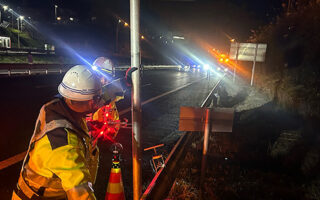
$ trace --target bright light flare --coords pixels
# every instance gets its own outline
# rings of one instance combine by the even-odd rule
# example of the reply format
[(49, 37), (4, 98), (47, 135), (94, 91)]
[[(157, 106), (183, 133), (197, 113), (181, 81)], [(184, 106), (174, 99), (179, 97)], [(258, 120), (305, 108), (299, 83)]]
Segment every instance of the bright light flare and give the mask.
[(2, 6), (5, 12), (8, 8), (8, 7), (9, 6), (5, 5), (3, 6)]
[(93, 65), (92, 68), (92, 69), (96, 71), (97, 70), (97, 66)]
[(210, 68), (209, 64), (205, 64), (204, 67), (205, 70), (208, 70)]

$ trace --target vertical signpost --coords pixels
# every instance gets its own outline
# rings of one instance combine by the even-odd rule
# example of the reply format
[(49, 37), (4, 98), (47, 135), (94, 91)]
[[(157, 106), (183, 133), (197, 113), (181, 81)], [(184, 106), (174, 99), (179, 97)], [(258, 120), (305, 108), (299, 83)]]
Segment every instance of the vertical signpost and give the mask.
[(201, 173), (200, 182), (202, 185), (205, 175), (205, 171), (207, 155), (209, 141), (210, 125), (210, 115), (211, 113), (209, 108), (208, 107), (205, 111), (205, 119), (204, 136), (203, 151), (202, 156), (201, 169)]
[[(253, 61), (253, 64), (251, 78), (250, 84), (253, 85), (254, 77), (256, 62), (264, 62), (267, 46), (267, 44), (249, 43), (232, 43), (231, 45), (230, 52), (229, 56), (231, 60), (235, 60), (237, 63), (239, 60), (244, 61)], [(235, 79), (235, 69), (234, 71), (234, 81)]]
[(238, 59), (239, 49), (238, 44), (240, 43), (236, 43), (236, 65), (234, 66), (233, 79), (233, 84), (235, 82), (236, 72), (236, 68), (238, 65)]
[(206, 174), (206, 162), (209, 144), (209, 136), (210, 132), (232, 132), (233, 123), (234, 115), (234, 109), (230, 108), (212, 108), (214, 109), (205, 108), (181, 107), (180, 109), (179, 131), (204, 131), (203, 151), (202, 156), (201, 166), (200, 189), (202, 185)]
[(132, 151), (133, 173), (133, 200), (139, 200), (142, 190), (141, 183), (141, 161), (140, 157), (141, 153), (141, 142), (140, 144), (141, 136), (141, 112), (140, 89), (140, 40), (139, 33), (140, 29), (139, 25), (140, 4), (140, 0), (130, 0), (130, 19), (131, 29), (130, 33), (131, 41), (131, 67), (136, 67), (139, 69), (132, 73), (132, 80), (133, 84), (132, 91), (132, 108), (131, 106), (132, 112)]
[(250, 84), (252, 87), (253, 83), (253, 82), (255, 70), (256, 61), (258, 48), (258, 44), (256, 44), (254, 57), (252, 71), (251, 80)]

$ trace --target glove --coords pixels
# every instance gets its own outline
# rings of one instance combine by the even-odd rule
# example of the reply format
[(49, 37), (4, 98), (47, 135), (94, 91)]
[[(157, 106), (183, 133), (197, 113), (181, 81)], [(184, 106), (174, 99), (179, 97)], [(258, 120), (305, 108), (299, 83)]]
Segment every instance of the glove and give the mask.
[(126, 85), (130, 87), (132, 87), (132, 73), (137, 70), (139, 69), (135, 67), (130, 67), (126, 72), (125, 79), (126, 81)]

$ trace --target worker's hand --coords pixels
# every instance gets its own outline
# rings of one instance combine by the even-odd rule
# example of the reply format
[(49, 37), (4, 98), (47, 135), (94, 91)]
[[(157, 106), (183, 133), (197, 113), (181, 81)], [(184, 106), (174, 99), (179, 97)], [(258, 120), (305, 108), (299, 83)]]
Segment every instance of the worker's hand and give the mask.
[(137, 70), (139, 69), (135, 67), (130, 67), (126, 72), (125, 78), (127, 86), (132, 87), (132, 73)]

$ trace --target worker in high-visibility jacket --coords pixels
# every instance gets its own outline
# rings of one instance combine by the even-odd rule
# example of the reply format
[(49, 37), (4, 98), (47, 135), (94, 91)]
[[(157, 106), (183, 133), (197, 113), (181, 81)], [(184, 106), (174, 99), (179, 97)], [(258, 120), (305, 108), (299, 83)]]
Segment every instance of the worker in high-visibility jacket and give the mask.
[(42, 106), (38, 117), (33, 135), (31, 139), (27, 153), (23, 163), (18, 182), (17, 187), (13, 192), (12, 199), (17, 200), (41, 199), (56, 200), (69, 199), (67, 200), (84, 199), (89, 200), (96, 199), (94, 193), (92, 186), (95, 181), (98, 167), (99, 151), (96, 145), (92, 145), (92, 139), (88, 132), (85, 120), (85, 116), (89, 113), (95, 112), (104, 102), (101, 82), (93, 70), (81, 65), (77, 65), (68, 70), (58, 88), (61, 97), (59, 97)]
[[(115, 71), (114, 66), (111, 60), (107, 58), (103, 57), (98, 57), (93, 63), (93, 69), (97, 71), (97, 74), (99, 74), (100, 80), (103, 85), (103, 89), (104, 93), (103, 98), (106, 101), (110, 103), (98, 109), (99, 110), (87, 119), (88, 123), (94, 121), (102, 123), (109, 119), (116, 122), (120, 122), (119, 118), (119, 114), (117, 110), (116, 103), (117, 102), (124, 98), (124, 94), (125, 90), (131, 83), (131, 73), (136, 69), (129, 69), (125, 77), (126, 78), (119, 78), (114, 80), (115, 75)], [(120, 128), (120, 124), (118, 123), (111, 127), (109, 132), (103, 133), (103, 136), (111, 140), (115, 138)], [(100, 134), (100, 132), (94, 133), (94, 131), (89, 132), (94, 135)], [(108, 117), (105, 116), (107, 112)], [(99, 130), (98, 128), (94, 130)]]

